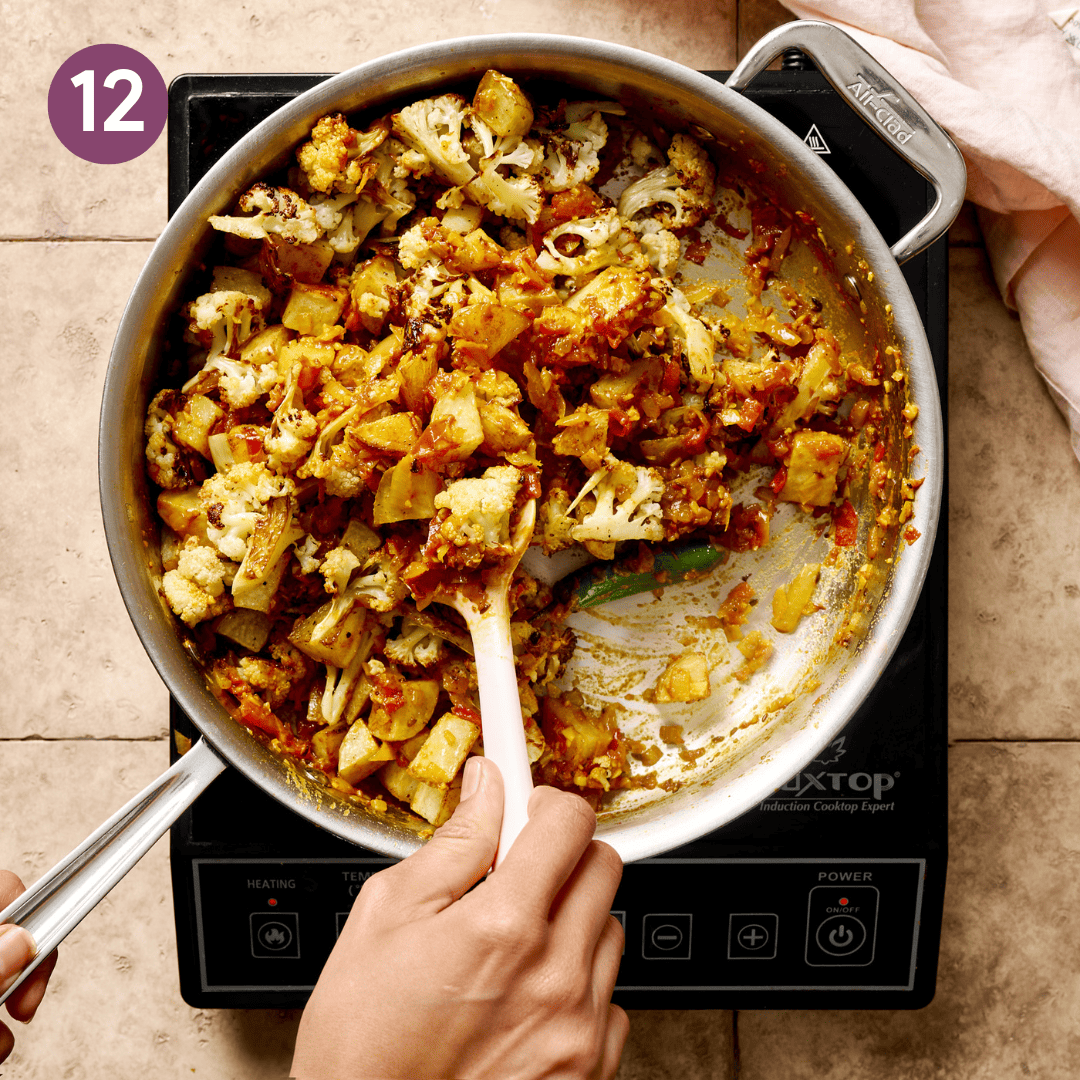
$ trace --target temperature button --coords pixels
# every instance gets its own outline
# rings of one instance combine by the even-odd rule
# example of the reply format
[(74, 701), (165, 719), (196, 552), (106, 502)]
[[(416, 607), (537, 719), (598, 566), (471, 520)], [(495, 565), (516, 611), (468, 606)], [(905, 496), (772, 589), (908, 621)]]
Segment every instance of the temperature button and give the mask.
[(829, 886), (811, 888), (809, 898), (805, 962), (812, 966), (866, 966), (873, 962), (879, 896), (877, 888), (872, 886)]
[(644, 959), (689, 959), (691, 954), (691, 938), (692, 914), (645, 914), (643, 921), (643, 932), (642, 955)]
[(778, 916), (774, 913), (732, 913), (729, 917), (728, 947), (727, 954), (729, 959), (775, 959), (777, 951)]

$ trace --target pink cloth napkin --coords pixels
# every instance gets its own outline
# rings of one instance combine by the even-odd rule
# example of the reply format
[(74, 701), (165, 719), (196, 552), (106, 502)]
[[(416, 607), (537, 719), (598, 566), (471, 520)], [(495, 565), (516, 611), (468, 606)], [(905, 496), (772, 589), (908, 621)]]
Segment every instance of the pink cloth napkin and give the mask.
[(977, 205), (987, 250), (1005, 303), (1018, 312), (1033, 360), (1068, 421), (1074, 453), (1080, 458), (1080, 7), (1062, 7), (1062, 0), (894, 0), (887, 4), (868, 4), (863, 0), (783, 0), (796, 16), (833, 22), (851, 34), (889, 70), (951, 135), (965, 157), (969, 172), (967, 197)]

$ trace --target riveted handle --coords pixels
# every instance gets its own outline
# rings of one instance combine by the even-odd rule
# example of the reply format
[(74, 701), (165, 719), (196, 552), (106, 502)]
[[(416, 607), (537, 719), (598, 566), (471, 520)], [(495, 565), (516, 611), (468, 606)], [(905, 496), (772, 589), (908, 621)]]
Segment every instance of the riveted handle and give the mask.
[(726, 80), (727, 87), (741, 92), (784, 51), (795, 48), (807, 54), (851, 109), (932, 185), (936, 194), (935, 203), (926, 216), (890, 248), (898, 264), (902, 264), (932, 244), (947, 230), (961, 208), (966, 192), (966, 167), (961, 154), (947, 133), (927, 114), (907, 90), (876, 60), (846, 33), (829, 23), (808, 20), (785, 23), (760, 39)]

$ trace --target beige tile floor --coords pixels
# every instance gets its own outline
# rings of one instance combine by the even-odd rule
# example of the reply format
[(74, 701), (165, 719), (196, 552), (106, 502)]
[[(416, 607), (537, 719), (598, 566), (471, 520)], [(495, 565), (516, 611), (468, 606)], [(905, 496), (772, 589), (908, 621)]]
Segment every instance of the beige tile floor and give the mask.
[[(117, 0), (74, 8), (57, 0), (13, 0), (1, 6), (0, 133), (0, 312), (0, 460), (6, 478), (0, 536), (5, 565), (0, 590), (0, 863), (31, 881), (164, 767), (166, 695), (134, 636), (113, 581), (97, 509), (94, 445), (101, 382), (119, 312), (165, 216), (164, 139), (135, 163), (108, 167), (87, 165), (64, 151), (47, 126), (45, 97), (51, 75), (68, 55), (89, 43), (115, 41), (141, 49), (169, 79), (185, 71), (337, 70), (408, 44), (477, 33), (544, 29), (628, 43), (702, 67), (729, 67), (750, 41), (786, 16), (775, 0), (593, 0), (429, 0), (424, 5), (377, 0), (349, 7), (264, 0), (232, 6), (225, 31), (216, 3)], [(1080, 696), (1074, 650), (1080, 635), (1080, 468), (1069, 451), (1064, 425), (1032, 369), (1017, 322), (1005, 310), (993, 284), (970, 211), (951, 231), (949, 630), (951, 858), (938, 996), (921, 1012), (637, 1012), (619, 1080), (864, 1080), (1063, 1078), (1076, 1075), (1080, 986), (1080, 794)], [(192, 1010), (178, 996), (167, 848), (160, 843), (68, 939), (45, 1004), (0, 1075), (23, 1080), (201, 1077), (205, 1080), (268, 1080), (286, 1076), (296, 1013)]]

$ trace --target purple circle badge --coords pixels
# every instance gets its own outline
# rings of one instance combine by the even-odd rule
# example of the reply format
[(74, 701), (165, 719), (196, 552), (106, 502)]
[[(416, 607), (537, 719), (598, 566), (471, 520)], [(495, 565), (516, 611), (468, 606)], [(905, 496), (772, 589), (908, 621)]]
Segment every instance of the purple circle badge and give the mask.
[(137, 50), (119, 44), (98, 44), (80, 50), (66, 60), (53, 77), (48, 96), (48, 113), (53, 130), (65, 147), (84, 160), (100, 164), (113, 164), (133, 160), (151, 147), (161, 133), (167, 119), (168, 97), (164, 79), (153, 63)]

